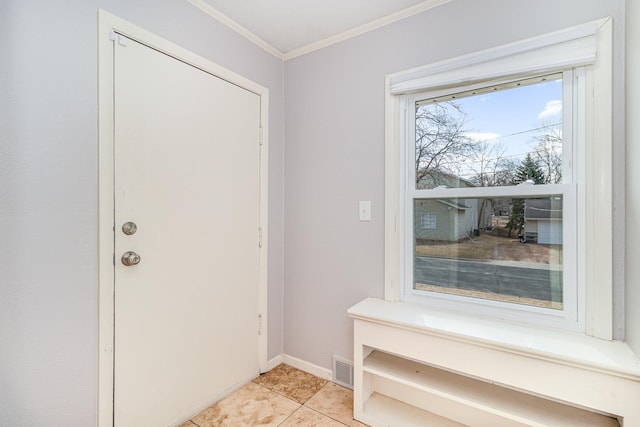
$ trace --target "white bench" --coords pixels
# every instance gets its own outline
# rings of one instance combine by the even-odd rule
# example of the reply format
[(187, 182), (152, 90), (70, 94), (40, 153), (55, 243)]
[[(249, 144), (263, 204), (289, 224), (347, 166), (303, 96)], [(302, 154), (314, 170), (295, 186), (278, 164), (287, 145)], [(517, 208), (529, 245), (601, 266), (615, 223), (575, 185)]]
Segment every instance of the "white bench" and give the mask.
[(354, 417), (371, 426), (522, 426), (640, 426), (640, 363), (625, 343), (600, 340), (576, 333), (534, 328), (434, 312), (422, 306), (367, 299), (347, 311), (354, 321)]

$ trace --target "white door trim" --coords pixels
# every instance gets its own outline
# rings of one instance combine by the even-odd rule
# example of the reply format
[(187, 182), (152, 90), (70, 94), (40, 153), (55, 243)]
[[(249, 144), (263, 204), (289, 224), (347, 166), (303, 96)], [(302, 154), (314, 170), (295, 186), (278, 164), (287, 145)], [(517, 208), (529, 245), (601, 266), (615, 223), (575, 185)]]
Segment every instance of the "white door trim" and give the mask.
[[(99, 98), (98, 153), (98, 192), (99, 284), (99, 302), (98, 419), (98, 427), (113, 426), (114, 300), (114, 148), (114, 74), (114, 38), (121, 34), (254, 93), (260, 96), (262, 139), (260, 159), (260, 220), (261, 236), (259, 290), (258, 300), (260, 320), (256, 319), (256, 328), (260, 330), (259, 341), (259, 365), (261, 371), (265, 371), (267, 364), (267, 301), (268, 211), (268, 89), (210, 61), (134, 25), (103, 10), (98, 9), (98, 94)], [(260, 234), (256, 229), (256, 245)]]

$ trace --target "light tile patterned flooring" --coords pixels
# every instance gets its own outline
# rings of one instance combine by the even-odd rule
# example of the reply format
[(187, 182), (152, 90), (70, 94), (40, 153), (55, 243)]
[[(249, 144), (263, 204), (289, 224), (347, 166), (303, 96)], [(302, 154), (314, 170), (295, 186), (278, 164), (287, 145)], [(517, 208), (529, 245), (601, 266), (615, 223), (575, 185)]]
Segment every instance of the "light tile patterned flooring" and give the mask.
[(356, 427), (365, 425), (353, 420), (353, 395), (352, 391), (287, 365), (281, 364), (267, 373), (260, 376), (181, 425), (180, 427), (237, 427), (270, 426), (291, 427), (295, 426), (310, 427), (340, 427), (347, 426)]

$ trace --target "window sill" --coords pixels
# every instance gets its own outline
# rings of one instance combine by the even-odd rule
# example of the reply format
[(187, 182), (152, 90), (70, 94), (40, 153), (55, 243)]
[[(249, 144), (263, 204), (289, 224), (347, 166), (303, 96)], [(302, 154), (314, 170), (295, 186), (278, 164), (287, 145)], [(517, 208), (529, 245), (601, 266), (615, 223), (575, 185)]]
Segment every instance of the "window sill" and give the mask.
[(600, 340), (580, 333), (514, 324), (492, 320), (443, 312), (420, 305), (398, 302), (390, 302), (378, 299), (369, 298), (348, 309), (349, 316), (353, 318), (445, 338), (478, 346), (576, 367), (636, 381), (640, 381), (640, 362), (624, 342)]

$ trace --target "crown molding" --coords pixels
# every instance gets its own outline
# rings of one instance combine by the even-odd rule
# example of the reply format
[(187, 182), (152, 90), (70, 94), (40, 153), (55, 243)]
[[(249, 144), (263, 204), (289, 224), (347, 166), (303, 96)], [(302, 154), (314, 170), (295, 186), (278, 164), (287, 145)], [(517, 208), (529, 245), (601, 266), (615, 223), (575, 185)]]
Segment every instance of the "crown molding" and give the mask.
[(228, 27), (274, 56), (279, 59), (285, 61), (295, 58), (366, 33), (428, 10), (449, 2), (454, 0), (427, 0), (418, 4), (341, 33), (309, 44), (285, 53), (276, 48), (237, 22), (207, 3), (203, 0), (187, 0), (187, 1), (224, 25)]
[(203, 0), (186, 0), (191, 4), (204, 12), (224, 25), (233, 30), (250, 41), (274, 56), (280, 60), (284, 60), (284, 53), (279, 50), (238, 23), (234, 20), (208, 4)]
[(426, 0), (424, 2), (378, 19), (371, 22), (330, 37), (284, 53), (284, 59), (285, 61), (329, 46), (358, 36), (393, 23), (452, 1), (453, 0)]

